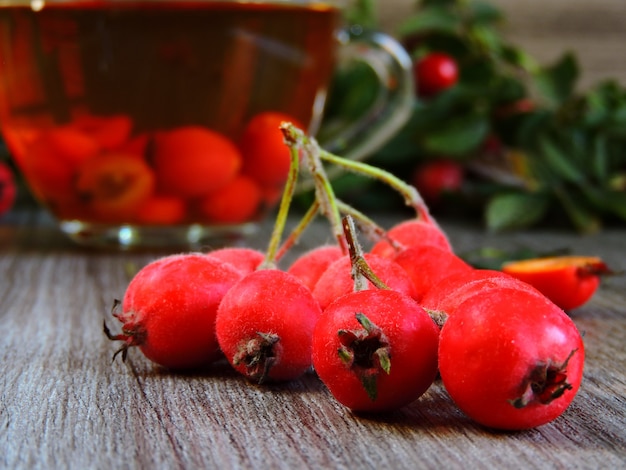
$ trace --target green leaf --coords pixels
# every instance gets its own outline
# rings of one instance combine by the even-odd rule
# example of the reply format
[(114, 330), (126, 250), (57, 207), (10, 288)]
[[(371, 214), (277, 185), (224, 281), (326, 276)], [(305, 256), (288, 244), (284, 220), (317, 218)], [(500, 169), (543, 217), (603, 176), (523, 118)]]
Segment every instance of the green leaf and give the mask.
[(494, 82), (491, 88), (490, 93), (493, 100), (497, 102), (511, 103), (524, 98), (527, 94), (524, 84), (517, 78), (509, 76), (499, 76)]
[(376, 28), (378, 23), (377, 18), (375, 0), (355, 0), (346, 12), (345, 17), (348, 24), (358, 24), (366, 28)]
[(599, 211), (603, 212), (610, 213), (626, 221), (626, 192), (601, 189), (589, 186), (583, 188), (585, 196), (589, 199), (592, 204), (596, 206)]
[(549, 199), (546, 194), (537, 193), (533, 194), (516, 192), (497, 195), (488, 202), (486, 210), (486, 223), (489, 230), (495, 231), (514, 230), (528, 227), (538, 222), (546, 213), (549, 206)]
[(596, 135), (593, 144), (592, 166), (595, 178), (600, 182), (604, 182), (608, 180), (610, 176), (609, 163), (609, 159), (607, 147), (607, 138), (601, 135)]
[(579, 232), (586, 233), (593, 233), (598, 231), (601, 225), (599, 217), (595, 215), (579, 200), (572, 195), (571, 195), (563, 188), (558, 186), (554, 188), (554, 192), (571, 221)]
[(605, 203), (609, 212), (625, 221), (626, 221), (626, 193), (622, 192), (612, 191), (605, 191), (603, 197)]
[(614, 137), (622, 138), (626, 138), (626, 98), (625, 101), (621, 103), (619, 103), (617, 109), (615, 109), (609, 119), (609, 121), (606, 125), (604, 131), (608, 134)]
[(417, 33), (430, 32), (440, 32), (454, 34), (457, 32), (461, 24), (461, 19), (456, 15), (447, 9), (439, 7), (430, 7), (421, 10), (414, 15), (410, 17), (398, 27), (397, 34), (400, 36), (409, 36)]
[(544, 137), (539, 139), (539, 149), (541, 153), (541, 156), (548, 165), (554, 172), (557, 175), (564, 180), (575, 183), (581, 183), (587, 178), (572, 162), (568, 155), (564, 154), (563, 150), (555, 145), (549, 138)]
[(502, 12), (496, 7), (490, 3), (479, 1), (469, 3), (469, 8), (471, 12), (471, 19), (474, 23), (487, 24), (491, 25), (504, 19)]
[(475, 149), (483, 142), (490, 130), (490, 123), (486, 116), (479, 114), (472, 114), (470, 115), (455, 119), (451, 119), (445, 124), (429, 133), (423, 139), (422, 144), (427, 151), (433, 154), (453, 156), (463, 155)]
[(519, 48), (505, 44), (503, 44), (501, 50), (501, 59), (506, 63), (515, 67), (519, 67), (531, 73), (536, 73), (538, 70), (538, 65), (535, 59), (530, 54)]
[(535, 111), (523, 114), (520, 120), (515, 137), (515, 141), (517, 145), (523, 148), (528, 148), (533, 146), (537, 140), (537, 136), (542, 134), (552, 123), (554, 119), (554, 113), (544, 109), (540, 109)]
[(476, 43), (484, 53), (495, 55), (500, 55), (501, 52), (502, 42), (500, 35), (491, 28), (484, 25), (475, 25), (469, 30), (469, 38), (476, 42)]
[(535, 84), (540, 92), (552, 105), (559, 105), (563, 103), (572, 96), (579, 76), (579, 67), (576, 57), (571, 53), (567, 53), (557, 62), (551, 66), (541, 69), (535, 76)]

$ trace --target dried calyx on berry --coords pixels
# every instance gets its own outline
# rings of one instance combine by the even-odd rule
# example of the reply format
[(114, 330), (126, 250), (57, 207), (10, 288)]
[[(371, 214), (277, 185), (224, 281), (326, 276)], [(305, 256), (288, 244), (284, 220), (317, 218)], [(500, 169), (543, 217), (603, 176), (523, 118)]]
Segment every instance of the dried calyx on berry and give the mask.
[(389, 342), (380, 328), (374, 324), (362, 313), (356, 313), (356, 319), (363, 329), (353, 330), (340, 329), (338, 335), (342, 346), (337, 350), (341, 361), (357, 375), (371, 400), (375, 401), (378, 395), (377, 386), (377, 378), (382, 373), (389, 374), (391, 367), (390, 347)]

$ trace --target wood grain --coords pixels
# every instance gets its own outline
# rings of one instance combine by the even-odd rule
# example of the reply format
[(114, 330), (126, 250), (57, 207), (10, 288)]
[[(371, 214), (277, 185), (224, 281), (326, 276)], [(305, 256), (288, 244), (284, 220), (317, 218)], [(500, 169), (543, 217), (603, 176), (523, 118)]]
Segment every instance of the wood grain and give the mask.
[[(0, 468), (19, 469), (82, 468), (99, 469), (122, 468), (367, 468), (413, 469), (418, 468), (623, 468), (626, 463), (626, 360), (625, 277), (609, 278), (591, 303), (571, 314), (585, 336), (587, 358), (584, 385), (566, 413), (554, 422), (536, 429), (517, 433), (493, 433), (474, 424), (457, 409), (438, 383), (424, 397), (399, 412), (381, 417), (356, 416), (336, 403), (313, 373), (288, 385), (260, 386), (250, 384), (234, 373), (226, 363), (189, 375), (174, 374), (154, 367), (134, 350), (126, 363), (110, 361), (115, 347), (102, 333), (102, 321), (108, 317), (113, 298), (121, 296), (129, 279), (128, 262), (139, 267), (163, 253), (108, 253), (71, 247), (51, 225), (15, 223), (0, 225), (0, 358)], [(523, 246), (549, 250), (566, 247), (575, 252), (603, 256), (618, 270), (626, 269), (623, 244), (626, 232), (617, 230), (590, 237), (545, 232), (490, 236), (480, 229), (445, 221), (443, 225), (458, 252), (485, 246), (508, 248)], [(330, 238), (325, 224), (316, 224), (291, 256)], [(270, 227), (265, 227), (259, 237), (246, 243), (262, 249)], [(392, 217), (381, 219), (386, 227), (398, 220)]]
[[(542, 64), (547, 64), (556, 60), (566, 51), (574, 52), (580, 61), (581, 71), (580, 89), (583, 90), (602, 80), (615, 79), (626, 86), (626, 52), (624, 48), (626, 44), (626, 2), (622, 0), (487, 0), (491, 4), (498, 7), (503, 12), (506, 21), (502, 26), (502, 34), (513, 43), (523, 48)], [(384, 30), (393, 33), (405, 18), (414, 12), (416, 3), (412, 0), (386, 0), (377, 2), (380, 24)]]

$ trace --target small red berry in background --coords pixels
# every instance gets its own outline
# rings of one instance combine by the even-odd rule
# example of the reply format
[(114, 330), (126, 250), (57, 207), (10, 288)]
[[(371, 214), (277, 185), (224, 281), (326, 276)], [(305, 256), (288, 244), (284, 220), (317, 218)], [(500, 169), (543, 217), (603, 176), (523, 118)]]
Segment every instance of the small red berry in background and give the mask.
[(75, 182), (75, 188), (80, 198), (88, 204), (90, 212), (101, 221), (117, 222), (121, 221), (126, 222), (134, 219), (138, 211), (153, 196), (155, 185), (155, 176), (153, 170), (145, 161), (125, 154), (111, 153), (99, 155), (86, 160), (78, 169)]
[(426, 202), (430, 204), (435, 205), (440, 202), (443, 194), (456, 192), (460, 190), (464, 180), (464, 171), (462, 165), (456, 161), (448, 160), (437, 160), (422, 164), (415, 169), (411, 177), (411, 182), (417, 189)]
[(532, 112), (536, 109), (536, 104), (531, 99), (527, 98), (523, 98), (504, 105), (500, 106), (495, 112), (496, 117), (504, 118)]
[(423, 97), (432, 96), (442, 91), (451, 87), (457, 83), (459, 70), (455, 59), (447, 54), (439, 52), (432, 52), (414, 64), (414, 74), (418, 95)]
[(17, 191), (15, 180), (12, 170), (4, 163), (0, 161), (0, 216), (9, 211), (15, 202)]
[(242, 165), (242, 157), (234, 143), (224, 136), (207, 128), (199, 126), (188, 126), (161, 132), (155, 135), (153, 160), (159, 189), (162, 193), (187, 198), (203, 197), (210, 193), (226, 186), (237, 176)]
[(199, 206), (201, 213), (205, 216), (212, 222), (222, 224), (234, 224), (248, 222), (253, 220), (261, 208), (262, 198), (262, 192), (256, 181), (246, 175), (237, 175), (229, 184), (205, 196), (200, 202)]
[(252, 177), (263, 187), (271, 187), (282, 186), (286, 182), (291, 162), (290, 149), (285, 145), (283, 135), (280, 129), (281, 122), (290, 122), (301, 129), (305, 128), (294, 118), (283, 113), (268, 111), (256, 115), (249, 121), (240, 140), (240, 147), (244, 160), (243, 169), (244, 173)]
[(142, 204), (137, 211), (136, 218), (140, 223), (158, 225), (164, 225), (181, 223), (184, 219), (186, 214), (186, 203), (182, 198), (174, 196), (162, 195), (153, 195)]

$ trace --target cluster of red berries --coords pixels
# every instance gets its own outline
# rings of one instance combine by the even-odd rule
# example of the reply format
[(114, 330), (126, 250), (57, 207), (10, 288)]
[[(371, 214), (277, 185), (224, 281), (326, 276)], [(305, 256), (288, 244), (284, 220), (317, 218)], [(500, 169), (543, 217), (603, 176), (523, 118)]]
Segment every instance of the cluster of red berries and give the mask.
[(256, 220), (277, 202), (286, 179), (289, 166), (289, 150), (284, 146), (278, 126), (282, 121), (295, 119), (287, 114), (272, 111), (257, 114), (247, 121), (236, 139), (199, 125), (188, 125), (148, 132), (138, 131), (131, 117), (123, 114), (106, 117), (83, 114), (70, 123), (34, 133), (27, 145), (21, 145), (15, 156), (35, 195), (61, 219), (74, 219), (104, 223), (126, 223), (160, 225), (171, 225), (189, 223), (218, 224), (238, 224)]
[[(411, 183), (416, 186), (424, 198), (430, 205), (435, 206), (441, 202), (443, 196), (447, 193), (459, 192), (465, 179), (465, 172), (461, 162), (443, 155), (420, 163), (413, 170), (410, 177)], [(416, 91), (418, 98), (428, 100), (457, 85), (460, 73), (459, 66), (455, 58), (446, 53), (438, 51), (434, 51), (426, 54), (414, 62), (413, 71)]]
[[(267, 263), (267, 254), (253, 248), (223, 248), (209, 252), (171, 255), (152, 261), (134, 276), (113, 315), (123, 323), (121, 334), (114, 335), (105, 327), (108, 338), (124, 341), (120, 352), (125, 356), (130, 346), (138, 346), (148, 359), (168, 369), (200, 368), (224, 357), (240, 373), (255, 383), (295, 380), (312, 369), (338, 401), (355, 412), (386, 412), (408, 405), (423, 395), (440, 375), (443, 386), (461, 410), (480, 424), (497, 429), (523, 429), (542, 425), (561, 415), (575, 396), (581, 382), (584, 358), (582, 337), (570, 317), (535, 288), (502, 272), (472, 268), (453, 252), (448, 236), (426, 213), (392, 227), (364, 253), (349, 230), (345, 230), (348, 252), (339, 245), (322, 245), (301, 256), (284, 270)], [(344, 229), (349, 226), (350, 217), (343, 217)]]

